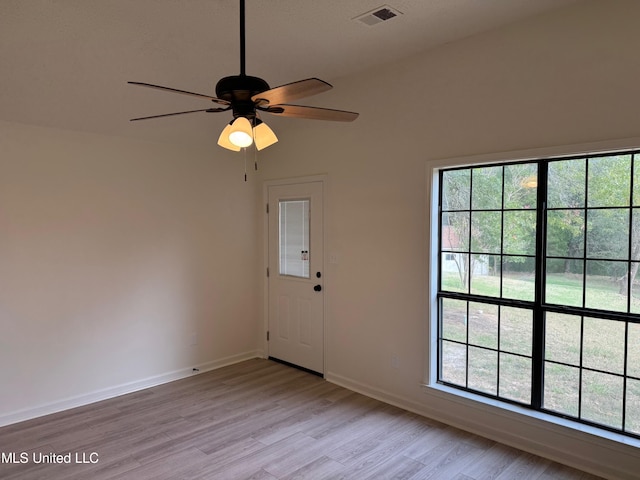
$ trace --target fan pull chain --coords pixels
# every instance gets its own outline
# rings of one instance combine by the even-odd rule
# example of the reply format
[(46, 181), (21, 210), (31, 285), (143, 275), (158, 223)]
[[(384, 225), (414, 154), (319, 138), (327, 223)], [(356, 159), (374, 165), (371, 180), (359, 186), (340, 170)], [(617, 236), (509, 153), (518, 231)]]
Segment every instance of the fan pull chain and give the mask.
[[(254, 168), (256, 172), (258, 169), (258, 158), (257, 147), (255, 147), (254, 150)], [(254, 143), (255, 145), (255, 142)]]
[(253, 139), (254, 157), (254, 170), (256, 171), (258, 170), (257, 159), (257, 150), (255, 134), (255, 128), (257, 125), (258, 118), (257, 115), (257, 111), (256, 113), (256, 117), (253, 118), (252, 123), (252, 135)]

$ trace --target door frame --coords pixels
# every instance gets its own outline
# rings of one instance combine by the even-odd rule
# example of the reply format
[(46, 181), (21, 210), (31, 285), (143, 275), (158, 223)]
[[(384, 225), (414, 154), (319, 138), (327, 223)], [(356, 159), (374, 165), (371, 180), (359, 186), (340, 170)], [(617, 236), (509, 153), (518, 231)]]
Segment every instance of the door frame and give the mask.
[(263, 358), (268, 358), (269, 347), (267, 340), (267, 334), (269, 327), (269, 279), (266, 274), (269, 264), (269, 217), (267, 210), (269, 187), (276, 186), (283, 186), (315, 182), (320, 182), (322, 187), (323, 214), (322, 223), (322, 235), (324, 250), (322, 262), (323, 290), (322, 306), (323, 310), (323, 372), (325, 379), (327, 374), (327, 356), (328, 352), (327, 343), (328, 334), (327, 321), (327, 297), (330, 290), (327, 272), (328, 259), (327, 240), (327, 188), (328, 174), (322, 174), (314, 175), (263, 181), (262, 213), (263, 219), (262, 243), (263, 247), (263, 264), (262, 268), (263, 288), (263, 315), (262, 346)]

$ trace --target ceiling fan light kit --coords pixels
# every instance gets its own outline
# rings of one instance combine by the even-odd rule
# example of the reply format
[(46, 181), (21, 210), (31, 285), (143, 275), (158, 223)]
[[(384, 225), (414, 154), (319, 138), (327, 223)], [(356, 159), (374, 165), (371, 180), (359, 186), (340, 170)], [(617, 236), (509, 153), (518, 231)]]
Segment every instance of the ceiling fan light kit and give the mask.
[(207, 99), (220, 106), (217, 107), (135, 118), (130, 121), (145, 120), (199, 112), (215, 113), (231, 110), (234, 118), (222, 131), (218, 140), (218, 145), (226, 149), (237, 152), (254, 144), (257, 150), (261, 150), (277, 142), (277, 137), (264, 121), (258, 118), (258, 111), (285, 117), (349, 122), (358, 118), (358, 113), (340, 110), (289, 104), (288, 102), (320, 93), (333, 88), (330, 84), (316, 78), (310, 78), (272, 88), (261, 78), (245, 75), (245, 0), (240, 0), (240, 74), (221, 78), (216, 85), (216, 97), (158, 85), (139, 82), (127, 82), (131, 84)]
[(253, 120), (254, 127), (249, 124), (247, 119), (243, 117), (238, 117), (226, 126), (221, 133), (218, 141), (218, 145), (229, 150), (238, 151), (249, 146), (253, 143), (258, 151), (272, 145), (278, 141), (277, 137), (271, 128), (264, 122), (256, 117)]

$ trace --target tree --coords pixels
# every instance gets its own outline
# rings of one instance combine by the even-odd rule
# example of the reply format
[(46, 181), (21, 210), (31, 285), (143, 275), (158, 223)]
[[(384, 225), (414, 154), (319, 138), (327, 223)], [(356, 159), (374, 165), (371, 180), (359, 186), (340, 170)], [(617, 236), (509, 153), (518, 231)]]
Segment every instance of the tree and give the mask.
[[(607, 275), (615, 279), (619, 285), (619, 294), (629, 296), (629, 285), (633, 285), (638, 271), (638, 263), (632, 262), (629, 270), (626, 266), (627, 260), (640, 260), (640, 217), (631, 209), (630, 197), (636, 205), (640, 203), (640, 187), (637, 172), (632, 172), (630, 155), (613, 156), (556, 161), (548, 163), (548, 205), (550, 209), (547, 214), (547, 255), (552, 256), (566, 257), (564, 272)], [(583, 271), (582, 263), (569, 259), (583, 257), (586, 244), (587, 269)], [(631, 187), (632, 173), (634, 178), (634, 191), (632, 196)]]
[(550, 162), (548, 168), (547, 201), (547, 207), (551, 209), (547, 213), (547, 256), (565, 257), (564, 263), (564, 274), (582, 273), (582, 266), (570, 259), (584, 256), (584, 246), (585, 222), (584, 216), (586, 175), (586, 164), (584, 160)]
[[(468, 252), (469, 226), (469, 213), (464, 211), (470, 209), (470, 170), (466, 169), (445, 171), (443, 175), (442, 208), (444, 212), (442, 216), (443, 226), (447, 226), (446, 232), (448, 243), (456, 251)], [(469, 273), (472, 268), (468, 254), (453, 256), (458, 272), (461, 285), (467, 291), (469, 284)]]

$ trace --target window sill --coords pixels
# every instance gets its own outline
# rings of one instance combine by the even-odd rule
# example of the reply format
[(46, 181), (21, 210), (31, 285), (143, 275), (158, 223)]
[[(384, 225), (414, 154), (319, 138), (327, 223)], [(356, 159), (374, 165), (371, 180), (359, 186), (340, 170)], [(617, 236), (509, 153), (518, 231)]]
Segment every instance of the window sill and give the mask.
[[(583, 434), (640, 449), (640, 440), (624, 435), (548, 414), (528, 409), (515, 405), (460, 390), (439, 384), (433, 384), (429, 385), (423, 384), (422, 388), (429, 394), (448, 401), (452, 401), (469, 408), (473, 408), (482, 412), (512, 418), (514, 414), (518, 416), (518, 420), (538, 427), (550, 426), (555, 432), (569, 436), (581, 441), (590, 440)], [(602, 446), (599, 442), (598, 446)]]

